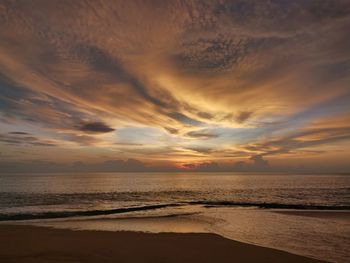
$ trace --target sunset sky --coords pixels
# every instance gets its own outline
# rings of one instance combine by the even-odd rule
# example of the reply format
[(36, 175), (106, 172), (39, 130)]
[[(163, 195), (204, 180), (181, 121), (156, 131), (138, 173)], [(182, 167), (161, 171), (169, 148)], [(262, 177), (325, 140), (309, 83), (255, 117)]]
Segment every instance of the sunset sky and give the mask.
[(176, 170), (221, 171), (269, 171), (350, 172), (350, 1), (333, 0), (313, 1), (272, 1), (98, 1), (53, 0), (31, 1), (0, 0), (0, 169), (4, 171), (172, 171)]

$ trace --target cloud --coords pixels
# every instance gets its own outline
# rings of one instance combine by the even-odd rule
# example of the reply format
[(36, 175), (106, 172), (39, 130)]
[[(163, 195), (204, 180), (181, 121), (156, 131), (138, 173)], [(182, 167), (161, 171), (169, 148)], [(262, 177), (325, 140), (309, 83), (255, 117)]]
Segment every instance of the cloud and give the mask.
[[(268, 161), (264, 159), (265, 158), (261, 155), (257, 154), (250, 157), (248, 161), (236, 161), (231, 169), (234, 171), (247, 172), (258, 172), (275, 171), (279, 171), (280, 167), (276, 167), (270, 166)], [(287, 169), (286, 168), (285, 166), (282, 170), (283, 170)]]
[[(12, 138), (22, 136), (35, 137), (38, 143), (53, 143), (69, 157), (82, 158), (96, 154), (114, 154), (121, 158), (133, 158), (142, 160), (197, 163), (212, 160), (216, 162), (232, 162), (231, 158), (247, 158), (259, 155), (264, 157), (260, 162), (270, 157), (282, 159), (289, 155), (295, 156), (333, 154), (340, 150), (346, 151), (348, 141), (346, 120), (335, 121), (350, 112), (349, 103), (350, 36), (347, 32), (350, 25), (350, 1), (299, 1), (295, 2), (281, 1), (166, 1), (161, 3), (129, 1), (125, 3), (86, 0), (77, 5), (68, 1), (45, 1), (28, 4), (24, 2), (5, 2), (1, 4), (0, 29), (0, 125), (4, 146), (11, 141), (27, 146), (28, 152), (35, 152), (34, 139)], [(24, 157), (28, 154), (15, 153), (8, 146), (9, 156)], [(13, 131), (25, 131), (31, 134), (10, 133)], [(328, 120), (318, 127), (313, 125)], [(141, 130), (149, 130), (146, 135)]]
[(295, 152), (310, 148), (349, 140), (350, 138), (350, 127), (337, 127), (333, 128), (325, 128), (309, 129), (289, 135), (279, 139), (274, 139), (267, 141), (253, 144), (242, 147), (250, 152), (261, 153), (253, 157), (257, 159), (251, 159), (258, 162), (260, 157), (270, 155), (291, 154), (295, 154)]
[(87, 45), (79, 45), (74, 48), (74, 53), (80, 57), (87, 58), (89, 63), (92, 67), (98, 71), (109, 74), (117, 80), (125, 83), (134, 91), (140, 96), (147, 101), (157, 106), (163, 107), (167, 104), (157, 97), (151, 95), (148, 90), (146, 86), (140, 82), (137, 78), (125, 70), (120, 62), (114, 57), (106, 51), (99, 48), (95, 46)]
[(217, 138), (218, 136), (217, 134), (209, 133), (211, 132), (204, 131), (198, 130), (200, 131), (193, 131), (186, 133), (186, 137), (187, 136), (191, 138), (202, 139), (208, 139)]
[(80, 161), (68, 164), (64, 164), (51, 161), (41, 161), (36, 160), (28, 161), (4, 162), (0, 163), (2, 168), (3, 172), (62, 172), (142, 172), (147, 170), (151, 170), (154, 168), (147, 168), (144, 163), (134, 159), (129, 159), (125, 160), (111, 160), (105, 161), (101, 163), (85, 163)]
[(147, 170), (145, 164), (138, 160), (134, 159), (128, 159), (126, 160), (109, 160), (104, 162), (100, 164), (95, 164), (91, 165), (87, 164), (76, 163), (75, 162), (74, 167), (79, 169), (78, 170), (84, 169), (88, 171), (111, 171), (134, 172)]
[(236, 121), (239, 123), (243, 123), (247, 121), (253, 114), (253, 112), (245, 111), (243, 111), (239, 113), (236, 117)]
[(9, 134), (14, 135), (30, 135), (30, 133), (25, 132), (21, 132), (15, 131), (17, 132), (9, 132)]
[(102, 122), (89, 122), (91, 123), (86, 123), (79, 127), (79, 130), (86, 132), (99, 133), (107, 133), (116, 130), (110, 127), (106, 124)]
[(200, 118), (207, 119), (213, 119), (214, 117), (213, 115), (207, 112), (198, 112), (197, 114)]
[[(97, 138), (94, 136), (82, 134), (78, 134), (67, 132), (66, 133), (62, 133), (60, 137), (62, 139), (61, 140), (70, 142), (83, 146), (93, 146), (97, 145), (102, 142), (104, 142), (99, 138)], [(106, 132), (97, 132), (87, 131), (87, 133), (93, 134), (108, 133)]]
[(203, 154), (209, 154), (213, 152), (213, 150), (209, 148), (201, 147), (190, 147), (186, 148), (186, 149), (197, 152)]
[(36, 146), (57, 146), (57, 145), (54, 141), (50, 140), (46, 140), (44, 139), (38, 138), (27, 133), (21, 132), (17, 132), (13, 133), (14, 132), (7, 134), (0, 134), (0, 142), (15, 146), (23, 146), (27, 145)]
[(177, 112), (172, 112), (168, 114), (168, 116), (177, 121), (183, 124), (193, 126), (199, 126), (203, 124), (203, 123), (197, 120), (191, 118), (181, 113)]
[(268, 165), (268, 161), (263, 159), (263, 156), (261, 155), (253, 155), (255, 156), (251, 156), (250, 159), (251, 160), (254, 162), (254, 166), (257, 168), (261, 168), (269, 166)]
[(189, 170), (192, 171), (203, 172), (218, 171), (219, 169), (219, 164), (215, 162), (203, 162), (199, 163), (186, 163), (181, 165), (180, 168), (181, 169)]

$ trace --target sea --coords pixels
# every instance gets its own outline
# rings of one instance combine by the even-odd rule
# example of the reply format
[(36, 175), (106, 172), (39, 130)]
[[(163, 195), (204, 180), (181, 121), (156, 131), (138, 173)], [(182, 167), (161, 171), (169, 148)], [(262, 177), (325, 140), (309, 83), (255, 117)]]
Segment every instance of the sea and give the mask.
[(350, 175), (334, 174), (312, 174), (206, 173), (46, 173), (0, 174), (0, 224), (24, 224), (81, 230), (161, 232), (202, 232), (215, 233), (230, 239), (298, 254), (331, 262), (350, 262)]

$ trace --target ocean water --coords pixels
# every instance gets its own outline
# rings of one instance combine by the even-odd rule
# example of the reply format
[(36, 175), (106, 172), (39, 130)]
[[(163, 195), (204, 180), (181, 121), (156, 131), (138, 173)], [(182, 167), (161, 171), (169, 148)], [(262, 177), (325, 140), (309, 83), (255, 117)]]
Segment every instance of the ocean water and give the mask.
[(256, 174), (220, 173), (70, 173), (62, 174), (52, 173), (50, 174), (0, 174), (0, 220), (4, 223), (12, 222), (78, 229), (122, 230), (158, 232), (213, 232), (232, 239), (287, 251), (333, 262), (350, 262), (350, 175)]

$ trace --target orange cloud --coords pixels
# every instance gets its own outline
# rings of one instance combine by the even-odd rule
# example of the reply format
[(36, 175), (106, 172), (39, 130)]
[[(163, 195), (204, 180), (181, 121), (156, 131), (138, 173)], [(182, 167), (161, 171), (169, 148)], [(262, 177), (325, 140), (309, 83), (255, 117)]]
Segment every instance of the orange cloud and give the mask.
[[(271, 3), (247, 2), (243, 14), (238, 2), (226, 1), (213, 1), (209, 2), (167, 1), (159, 3), (130, 1), (126, 2), (96, 1), (41, 1), (30, 3), (13, 1), (0, 4), (0, 101), (1, 127), (4, 132), (27, 131), (39, 139), (55, 140), (55, 147), (68, 152), (77, 159), (97, 154), (152, 161), (195, 162), (213, 160), (226, 163), (233, 159), (248, 159), (258, 154), (275, 158), (293, 154), (317, 153), (320, 148), (342, 141), (348, 141), (347, 115), (350, 110), (344, 99), (349, 97), (350, 37), (346, 33), (350, 25), (350, 4), (345, 0), (329, 5), (326, 0), (316, 6), (311, 2), (280, 5)], [(27, 145), (29, 151), (36, 151), (34, 145)]]

